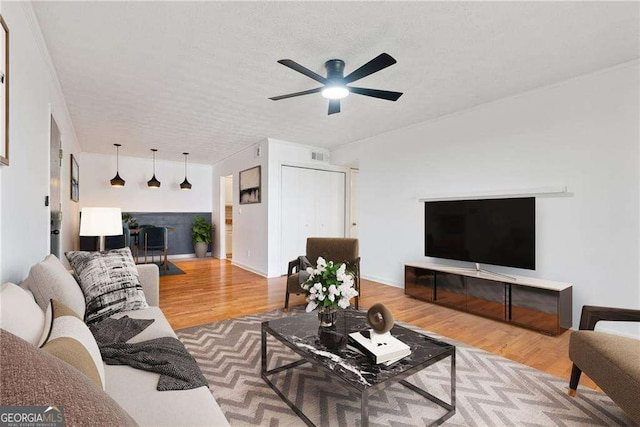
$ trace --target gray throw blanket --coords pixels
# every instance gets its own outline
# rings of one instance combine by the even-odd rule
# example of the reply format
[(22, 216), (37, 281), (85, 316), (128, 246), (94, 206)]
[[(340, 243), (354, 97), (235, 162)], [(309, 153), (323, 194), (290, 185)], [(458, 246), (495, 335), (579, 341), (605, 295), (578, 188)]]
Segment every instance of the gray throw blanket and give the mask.
[(137, 335), (153, 323), (154, 319), (133, 319), (126, 316), (119, 319), (108, 318), (98, 323), (92, 324), (89, 327), (97, 342), (104, 362), (109, 365), (127, 365), (134, 368), (161, 374), (157, 387), (157, 391), (178, 390), (186, 390), (208, 385), (194, 358), (190, 355), (184, 346), (178, 339), (170, 337), (159, 338), (131, 344), (125, 342)]

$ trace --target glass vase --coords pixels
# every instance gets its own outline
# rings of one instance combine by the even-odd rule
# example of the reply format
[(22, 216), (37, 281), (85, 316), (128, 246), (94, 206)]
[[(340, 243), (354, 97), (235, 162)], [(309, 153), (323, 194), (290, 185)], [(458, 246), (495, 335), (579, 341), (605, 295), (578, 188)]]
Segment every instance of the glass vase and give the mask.
[(318, 318), (320, 323), (320, 327), (324, 327), (326, 328), (334, 326), (337, 320), (338, 309), (333, 307), (320, 307), (318, 310)]

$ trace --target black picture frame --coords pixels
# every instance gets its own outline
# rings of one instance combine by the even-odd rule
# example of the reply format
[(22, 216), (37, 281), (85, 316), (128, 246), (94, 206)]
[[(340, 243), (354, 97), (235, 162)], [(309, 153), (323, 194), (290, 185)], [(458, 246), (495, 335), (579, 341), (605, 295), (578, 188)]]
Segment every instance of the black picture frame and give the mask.
[(250, 204), (261, 203), (261, 166), (259, 165), (239, 172), (239, 204)]

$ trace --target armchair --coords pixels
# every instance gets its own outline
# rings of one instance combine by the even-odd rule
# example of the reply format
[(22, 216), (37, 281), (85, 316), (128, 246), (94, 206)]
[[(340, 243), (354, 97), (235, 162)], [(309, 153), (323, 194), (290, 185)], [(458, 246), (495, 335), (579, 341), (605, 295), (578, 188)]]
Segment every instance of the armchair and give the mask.
[(640, 310), (590, 306), (583, 306), (579, 330), (571, 334), (569, 348), (569, 356), (573, 363), (571, 377), (568, 392), (569, 396), (575, 396), (582, 371), (586, 374), (636, 423), (640, 424), (640, 356), (640, 340), (594, 331), (597, 322), (601, 320), (608, 321), (629, 321), (640, 322)]
[[(358, 239), (352, 238), (314, 238), (307, 238), (306, 251), (306, 257), (311, 263), (315, 264), (317, 258), (321, 256), (328, 261), (343, 262), (347, 263), (347, 268), (353, 272), (355, 277), (355, 288), (360, 295), (360, 259), (359, 254)], [(290, 293), (299, 294), (304, 293), (300, 285), (300, 257), (290, 261), (288, 265), (288, 269), (286, 289), (284, 311), (288, 311), (289, 299)], [(355, 296), (355, 308), (359, 309), (359, 296)]]

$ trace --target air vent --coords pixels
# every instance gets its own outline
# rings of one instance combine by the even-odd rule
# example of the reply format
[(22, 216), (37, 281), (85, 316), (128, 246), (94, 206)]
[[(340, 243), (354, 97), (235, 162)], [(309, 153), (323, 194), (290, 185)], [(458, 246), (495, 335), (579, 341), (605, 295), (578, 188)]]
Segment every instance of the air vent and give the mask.
[(311, 159), (317, 161), (328, 162), (329, 158), (328, 154), (319, 152), (312, 152), (311, 155)]

